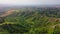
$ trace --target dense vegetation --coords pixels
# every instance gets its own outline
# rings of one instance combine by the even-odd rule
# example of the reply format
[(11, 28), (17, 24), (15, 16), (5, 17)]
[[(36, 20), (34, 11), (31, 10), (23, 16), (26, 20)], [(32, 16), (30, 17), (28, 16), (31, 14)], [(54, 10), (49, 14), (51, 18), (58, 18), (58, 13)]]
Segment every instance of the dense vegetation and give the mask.
[(2, 22), (0, 25), (0, 34), (60, 34), (60, 24), (59, 20), (60, 16), (60, 8), (24, 8), (26, 9), (21, 9), (15, 10), (15, 12), (13, 14), (6, 17), (5, 16), (5, 20), (3, 24)]

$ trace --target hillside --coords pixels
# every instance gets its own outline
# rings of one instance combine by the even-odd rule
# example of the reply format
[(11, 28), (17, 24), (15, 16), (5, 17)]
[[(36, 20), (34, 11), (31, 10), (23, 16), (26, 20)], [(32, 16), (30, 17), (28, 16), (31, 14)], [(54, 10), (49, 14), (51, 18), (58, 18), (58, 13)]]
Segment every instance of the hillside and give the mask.
[[(60, 8), (51, 8), (47, 7), (43, 8), (29, 7), (30, 8), (26, 8), (14, 9), (13, 13), (11, 12), (9, 12), (9, 14), (10, 15), (8, 15), (5, 17), (5, 14), (1, 14), (4, 15), (3, 17), (5, 21), (4, 22), (0, 24), (0, 33), (3, 34), (60, 34), (60, 15), (59, 17), (60, 13)], [(4, 12), (7, 14), (8, 14), (8, 13), (8, 12)]]

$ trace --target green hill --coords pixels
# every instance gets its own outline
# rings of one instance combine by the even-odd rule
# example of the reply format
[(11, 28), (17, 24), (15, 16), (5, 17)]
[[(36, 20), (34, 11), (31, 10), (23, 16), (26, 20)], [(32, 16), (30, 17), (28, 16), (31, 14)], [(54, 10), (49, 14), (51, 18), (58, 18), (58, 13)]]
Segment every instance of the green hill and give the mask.
[(38, 9), (33, 9), (29, 10), (31, 9), (21, 10), (23, 9), (17, 10), (12, 14), (6, 17), (5, 17), (4, 21), (5, 20), (4, 22), (0, 24), (0, 34), (60, 34), (60, 25), (58, 24), (60, 24), (59, 20), (60, 22), (60, 15), (59, 17), (60, 13), (60, 9), (59, 11), (58, 8), (56, 8), (52, 9), (54, 8), (49, 9), (51, 8), (45, 9), (44, 10), (42, 9), (43, 10), (36, 8)]

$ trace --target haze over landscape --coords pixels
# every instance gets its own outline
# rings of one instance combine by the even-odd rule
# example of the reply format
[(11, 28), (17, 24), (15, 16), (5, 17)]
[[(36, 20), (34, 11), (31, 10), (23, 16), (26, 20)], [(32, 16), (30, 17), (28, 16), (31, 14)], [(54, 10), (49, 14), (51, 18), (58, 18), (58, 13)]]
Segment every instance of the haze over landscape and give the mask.
[(13, 5), (60, 5), (60, 0), (0, 0), (0, 4), (4, 4)]
[(0, 34), (60, 34), (60, 0), (0, 0)]

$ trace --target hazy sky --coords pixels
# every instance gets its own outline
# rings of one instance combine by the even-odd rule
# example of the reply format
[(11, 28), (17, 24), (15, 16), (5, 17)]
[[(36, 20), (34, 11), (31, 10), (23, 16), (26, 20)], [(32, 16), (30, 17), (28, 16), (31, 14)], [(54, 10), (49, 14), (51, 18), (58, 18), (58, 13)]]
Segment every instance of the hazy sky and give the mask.
[(0, 0), (0, 4), (6, 4), (17, 5), (39, 5), (43, 4), (44, 5), (48, 5), (53, 4), (51, 5), (56, 4), (60, 4), (60, 0)]

